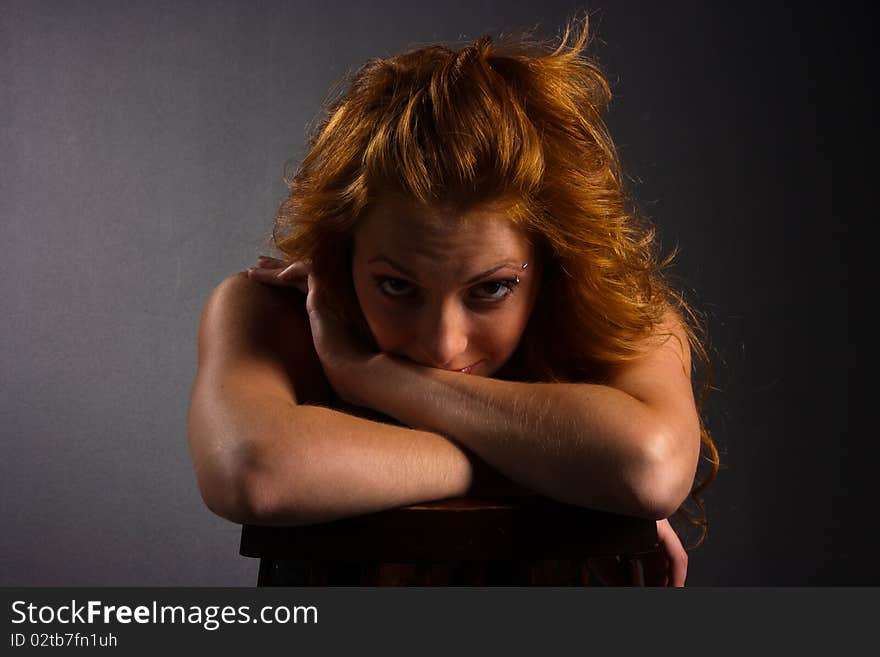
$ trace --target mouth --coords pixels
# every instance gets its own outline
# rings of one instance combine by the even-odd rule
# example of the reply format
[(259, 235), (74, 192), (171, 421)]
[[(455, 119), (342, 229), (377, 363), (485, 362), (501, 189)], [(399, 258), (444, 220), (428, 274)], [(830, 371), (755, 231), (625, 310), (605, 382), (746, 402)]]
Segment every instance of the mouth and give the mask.
[(453, 370), (455, 371), (467, 374), (471, 374), (473, 369), (478, 365), (484, 361), (482, 360), (481, 360), (477, 362), (464, 368), (457, 370)]
[[(481, 359), (464, 368), (458, 369), (454, 369), (438, 368), (446, 371), (463, 373), (467, 374), (471, 374), (476, 367), (486, 362), (485, 359)], [(428, 364), (421, 361), (417, 361), (398, 354), (391, 354), (393, 356), (412, 363), (426, 367), (436, 367), (438, 366)]]

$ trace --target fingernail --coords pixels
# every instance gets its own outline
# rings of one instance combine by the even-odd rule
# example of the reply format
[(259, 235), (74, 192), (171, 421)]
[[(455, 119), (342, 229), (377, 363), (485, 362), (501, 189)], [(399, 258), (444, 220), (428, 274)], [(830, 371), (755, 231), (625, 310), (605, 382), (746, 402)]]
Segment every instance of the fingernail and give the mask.
[(294, 263), (282, 269), (278, 274), (277, 273), (278, 278), (282, 278), (286, 277), (289, 273), (293, 271), (295, 268), (296, 263)]

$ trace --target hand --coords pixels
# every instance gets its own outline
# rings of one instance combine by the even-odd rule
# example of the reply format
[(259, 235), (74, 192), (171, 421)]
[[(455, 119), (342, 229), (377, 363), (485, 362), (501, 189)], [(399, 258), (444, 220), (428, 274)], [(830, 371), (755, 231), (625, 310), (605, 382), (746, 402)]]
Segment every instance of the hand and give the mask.
[(645, 582), (647, 586), (659, 586), (684, 587), (687, 573), (688, 556), (681, 542), (667, 519), (657, 521), (657, 528), (659, 544), (657, 550), (646, 557), (644, 561), (644, 568)]
[[(684, 587), (687, 573), (688, 556), (677, 535), (667, 519), (657, 521), (658, 545), (656, 550), (641, 559), (643, 567), (645, 585), (656, 587)], [(602, 582), (609, 586), (625, 585), (627, 575), (615, 558), (590, 558), (589, 563), (590, 567)]]
[(368, 380), (367, 367), (378, 354), (371, 351), (354, 339), (353, 332), (348, 325), (339, 318), (328, 305), (323, 287), (313, 272), (310, 263), (296, 262), (289, 265), (277, 259), (260, 256), (257, 268), (248, 269), (248, 278), (271, 285), (286, 287), (296, 287), (307, 294), (306, 307), (309, 317), (313, 342), (328, 381), (338, 396), (346, 403), (362, 407), (366, 406), (361, 391)]
[(247, 273), (250, 278), (265, 284), (282, 287), (295, 287), (307, 294), (308, 290), (307, 280), (309, 271), (307, 263), (297, 262), (288, 265), (284, 261), (266, 256), (258, 256), (257, 267), (249, 269)]

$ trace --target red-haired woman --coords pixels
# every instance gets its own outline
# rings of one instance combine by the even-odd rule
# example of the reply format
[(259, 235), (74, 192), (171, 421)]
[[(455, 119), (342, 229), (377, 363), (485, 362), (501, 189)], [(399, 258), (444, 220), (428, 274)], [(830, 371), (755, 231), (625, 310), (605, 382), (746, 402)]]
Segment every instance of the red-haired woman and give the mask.
[[(190, 408), (189, 437), (201, 493), (211, 510), (235, 522), (282, 525), (315, 523), (424, 501), (467, 495), (491, 472), (513, 492), (523, 489), (575, 505), (657, 520), (663, 551), (659, 584), (683, 585), (688, 557), (667, 520), (691, 494), (702, 512), (698, 494), (717, 473), (717, 452), (700, 419), (691, 380), (691, 349), (705, 361), (693, 312), (665, 280), (652, 227), (632, 209), (624, 190), (617, 152), (601, 118), (611, 95), (599, 68), (585, 57), (586, 22), (555, 49), (526, 40), (497, 43), (486, 37), (459, 51), (433, 46), (366, 63), (354, 76), (346, 93), (328, 108), (277, 214), (274, 237), (283, 259), (262, 258), (256, 268), (230, 277), (213, 292), (202, 315), (198, 369)], [(713, 468), (701, 486), (694, 486), (702, 443)]]

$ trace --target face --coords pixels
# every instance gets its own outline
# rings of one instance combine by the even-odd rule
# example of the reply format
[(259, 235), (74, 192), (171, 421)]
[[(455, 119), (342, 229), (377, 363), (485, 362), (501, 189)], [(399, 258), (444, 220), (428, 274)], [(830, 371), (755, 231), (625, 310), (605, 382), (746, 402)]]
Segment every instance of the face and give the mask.
[(540, 283), (540, 263), (536, 262), (536, 250), (506, 216), (503, 205), (487, 204), (460, 212), (438, 208), (428, 208), (390, 197), (374, 205), (355, 230), (352, 270), (356, 294), (363, 313), (380, 350), (426, 366), (491, 377), (512, 356), (524, 331), (536, 299)]

